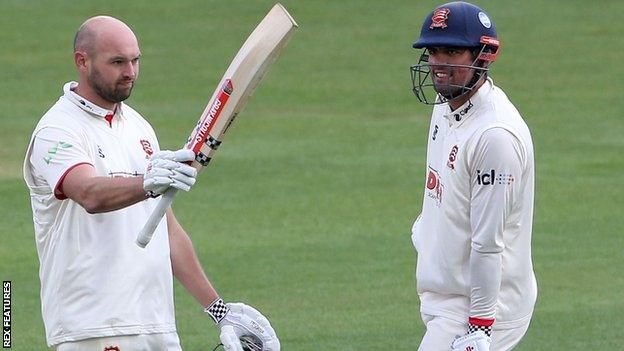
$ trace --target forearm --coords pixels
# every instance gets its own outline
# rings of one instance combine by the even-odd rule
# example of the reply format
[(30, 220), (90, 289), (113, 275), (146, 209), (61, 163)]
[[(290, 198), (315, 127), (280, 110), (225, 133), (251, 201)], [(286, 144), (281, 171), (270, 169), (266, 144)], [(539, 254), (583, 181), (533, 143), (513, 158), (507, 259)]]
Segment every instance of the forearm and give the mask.
[(71, 187), (67, 186), (69, 180), (66, 180), (62, 190), (67, 197), (79, 203), (88, 213), (100, 213), (112, 211), (127, 207), (141, 201), (145, 200), (147, 197), (142, 185), (143, 177), (84, 177), (77, 181), (73, 181)]
[(72, 169), (60, 183), (58, 186), (57, 192), (78, 203), (89, 213), (99, 213), (113, 211), (132, 205), (147, 198), (143, 189), (143, 176), (131, 177), (113, 177), (113, 178), (98, 176), (91, 164), (81, 164)]
[(495, 318), (497, 301), (501, 283), (502, 269), (502, 253), (498, 252), (478, 252), (474, 248), (471, 250), (470, 263), (471, 289), (470, 308), (470, 318), (478, 320), (473, 324), (484, 325), (491, 324)]
[(173, 269), (173, 273), (176, 278), (195, 298), (203, 307), (209, 306), (212, 302), (218, 298), (218, 295), (205, 274), (200, 264), (190, 238), (179, 224), (173, 215), (170, 208), (167, 213), (167, 218), (169, 229), (171, 260)]

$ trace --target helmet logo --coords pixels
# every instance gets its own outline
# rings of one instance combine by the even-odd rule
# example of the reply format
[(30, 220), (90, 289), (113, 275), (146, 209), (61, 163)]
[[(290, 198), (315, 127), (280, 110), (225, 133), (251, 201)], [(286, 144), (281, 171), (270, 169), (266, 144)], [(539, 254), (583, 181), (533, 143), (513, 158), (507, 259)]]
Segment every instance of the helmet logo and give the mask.
[(448, 27), (447, 22), (450, 11), (448, 8), (439, 8), (434, 11), (432, 17), (432, 22), (429, 28), (431, 29), (438, 28), (444, 28)]
[(492, 24), (488, 16), (483, 12), (479, 12), (478, 15), (478, 17), (482, 25), (486, 28), (491, 28)]

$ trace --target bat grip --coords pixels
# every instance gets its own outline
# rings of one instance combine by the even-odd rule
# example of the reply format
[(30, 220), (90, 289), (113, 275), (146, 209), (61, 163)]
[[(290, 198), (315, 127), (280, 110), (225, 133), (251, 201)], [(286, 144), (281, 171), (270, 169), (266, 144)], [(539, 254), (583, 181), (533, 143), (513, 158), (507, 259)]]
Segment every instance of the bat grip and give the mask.
[(169, 188), (161, 197), (157, 205), (153, 211), (150, 215), (147, 221), (139, 233), (136, 240), (136, 244), (141, 248), (145, 248), (150, 241), (158, 225), (165, 214), (166, 211), (172, 203), (175, 196), (178, 190), (174, 188)]

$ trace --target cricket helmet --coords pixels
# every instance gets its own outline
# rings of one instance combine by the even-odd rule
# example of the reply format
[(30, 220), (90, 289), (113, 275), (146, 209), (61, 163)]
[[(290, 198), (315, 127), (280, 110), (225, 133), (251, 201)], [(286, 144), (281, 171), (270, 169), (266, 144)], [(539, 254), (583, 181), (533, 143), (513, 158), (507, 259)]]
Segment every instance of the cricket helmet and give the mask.
[[(489, 65), (497, 59), (500, 45), (494, 23), (486, 12), (474, 5), (463, 1), (455, 1), (438, 6), (424, 20), (418, 40), (412, 44), (415, 49), (425, 48), (417, 65), (411, 66), (411, 72), (414, 92), (421, 102), (428, 104), (443, 103), (461, 96), (470, 92), (481, 76), (487, 75)], [(435, 87), (430, 81), (430, 68), (428, 64), (428, 56), (426, 48), (434, 47), (470, 48), (473, 53), (474, 61), (471, 65), (463, 66), (475, 69), (475, 74), (472, 80), (467, 84), (454, 87), (457, 93), (450, 96), (441, 96), (437, 99), (429, 99), (423, 89), (429, 87)], [(455, 65), (447, 65), (449, 70), (459, 66)]]

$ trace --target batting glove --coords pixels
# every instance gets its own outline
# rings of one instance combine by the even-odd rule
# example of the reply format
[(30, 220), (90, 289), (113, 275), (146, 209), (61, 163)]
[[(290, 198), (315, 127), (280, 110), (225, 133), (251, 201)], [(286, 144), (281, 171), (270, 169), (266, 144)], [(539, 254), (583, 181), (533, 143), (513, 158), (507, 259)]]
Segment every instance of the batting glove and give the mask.
[(170, 187), (185, 191), (189, 190), (196, 180), (197, 170), (189, 165), (181, 162), (193, 161), (195, 157), (193, 150), (184, 149), (176, 151), (161, 151), (154, 154), (151, 157), (143, 177), (143, 187), (149, 197), (154, 197), (162, 194)]
[(227, 351), (263, 351), (263, 345), (262, 341), (254, 336), (248, 335), (241, 336), (240, 340), (236, 333), (233, 326), (228, 325), (221, 327), (220, 339), (222, 343), (216, 347), (221, 346)]
[(204, 310), (221, 329), (220, 339), (224, 347), (228, 351), (280, 351), (280, 343), (274, 330), (267, 319), (258, 311), (252, 307), (242, 303), (231, 303), (225, 304), (222, 299), (217, 299), (209, 306)]
[(466, 335), (456, 338), (453, 342), (451, 346), (451, 351), (490, 351), (491, 338), (486, 335), (483, 331), (479, 330), (478, 331), (472, 332)]

